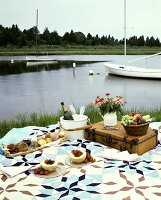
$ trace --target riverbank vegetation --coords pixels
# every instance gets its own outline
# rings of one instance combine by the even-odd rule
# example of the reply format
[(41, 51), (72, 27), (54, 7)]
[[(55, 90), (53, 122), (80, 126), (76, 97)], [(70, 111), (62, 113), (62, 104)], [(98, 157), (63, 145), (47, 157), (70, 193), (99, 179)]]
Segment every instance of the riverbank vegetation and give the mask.
[[(37, 126), (44, 127), (53, 124), (57, 123), (62, 115), (61, 111), (59, 111), (55, 114), (39, 114), (35, 113), (27, 114), (20, 114), (15, 117), (16, 118), (5, 120), (0, 120), (0, 138), (1, 138), (8, 132), (13, 128), (19, 128), (27, 126)], [(137, 109), (128, 110), (124, 110), (123, 113), (118, 116), (118, 120), (120, 120), (122, 115), (133, 111), (142, 113), (143, 114), (150, 114), (151, 116), (151, 117), (155, 118), (155, 121), (161, 121), (161, 106), (160, 108), (152, 109), (143, 109), (135, 110)], [(89, 117), (90, 121), (92, 124), (97, 122), (102, 121), (102, 117), (100, 116), (99, 112), (96, 108), (91, 105), (88, 105), (86, 109), (85, 114)]]
[[(17, 25), (12, 25), (12, 27), (4, 27), (0, 24), (0, 55), (7, 55), (5, 56), (12, 55), (10, 56), (17, 55), (33, 55), (35, 54), (44, 55), (47, 53), (51, 55), (110, 55), (112, 54), (119, 55), (123, 54), (124, 39), (117, 39), (107, 33), (107, 35), (99, 36), (98, 35), (93, 36), (89, 33), (86, 35), (81, 32), (74, 32), (72, 29), (70, 32), (66, 32), (62, 37), (55, 30), (51, 32), (46, 28), (43, 33), (40, 33), (38, 29), (35, 26), (27, 30), (25, 28), (22, 32)], [(152, 36), (145, 38), (143, 35), (138, 37), (136, 36), (129, 37), (126, 42), (127, 42), (127, 54), (131, 55), (140, 54), (144, 55), (156, 53), (161, 51), (161, 43), (159, 39)]]
[[(37, 50), (35, 46), (28, 48), (30, 47), (22, 47), (24, 48), (16, 47), (9, 47), (5, 48), (0, 47), (0, 55), (3, 56), (16, 56), (35, 55), (83, 55), (123, 55), (124, 49), (123, 45), (112, 46), (108, 45), (109, 46), (101, 45), (90, 46), (82, 45), (39, 45)], [(144, 47), (146, 46), (140, 47), (136, 47), (138, 46), (133, 47), (127, 46), (127, 54), (130, 55), (146, 55), (153, 54), (157, 53), (161, 51), (161, 47)]]

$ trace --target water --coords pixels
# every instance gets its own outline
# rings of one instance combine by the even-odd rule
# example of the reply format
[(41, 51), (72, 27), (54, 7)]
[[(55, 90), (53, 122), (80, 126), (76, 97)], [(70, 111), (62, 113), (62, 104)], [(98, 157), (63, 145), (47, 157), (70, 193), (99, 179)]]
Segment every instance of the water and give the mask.
[[(19, 113), (29, 113), (33, 112), (42, 113), (56, 113), (60, 106), (60, 102), (64, 101), (66, 105), (74, 104), (78, 107), (89, 104), (94, 101), (94, 100), (97, 95), (104, 97), (107, 92), (109, 92), (113, 95), (123, 95), (127, 101), (126, 108), (138, 108), (142, 107), (149, 108), (156, 108), (161, 106), (161, 80), (148, 80), (129, 78), (119, 77), (108, 75), (102, 62), (107, 61), (115, 63), (123, 63), (123, 56), (87, 56), (55, 56), (57, 63), (36, 65), (33, 66), (29, 65), (29, 67), (25, 61), (25, 57), (0, 57), (0, 119), (13, 117)], [(147, 65), (158, 69), (161, 64), (161, 57), (159, 56), (156, 58), (152, 58), (147, 61), (141, 61), (135, 63), (135, 65), (139, 64), (143, 67)], [(94, 72), (94, 76), (88, 76), (88, 71), (92, 69)], [(128, 56), (127, 60), (138, 58), (138, 56)], [(77, 63), (75, 69), (73, 67), (73, 62)], [(14, 63), (10, 62), (14, 59)]]

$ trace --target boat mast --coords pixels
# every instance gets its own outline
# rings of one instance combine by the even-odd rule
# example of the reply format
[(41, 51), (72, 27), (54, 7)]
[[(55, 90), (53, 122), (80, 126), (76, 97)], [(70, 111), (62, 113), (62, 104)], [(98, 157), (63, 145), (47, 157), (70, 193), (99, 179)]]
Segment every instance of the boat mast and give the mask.
[(124, 64), (126, 68), (126, 0), (124, 0)]
[[(36, 52), (37, 52), (37, 48), (38, 38), (38, 10), (37, 8), (36, 19)], [(37, 54), (37, 53), (36, 53), (36, 54)]]

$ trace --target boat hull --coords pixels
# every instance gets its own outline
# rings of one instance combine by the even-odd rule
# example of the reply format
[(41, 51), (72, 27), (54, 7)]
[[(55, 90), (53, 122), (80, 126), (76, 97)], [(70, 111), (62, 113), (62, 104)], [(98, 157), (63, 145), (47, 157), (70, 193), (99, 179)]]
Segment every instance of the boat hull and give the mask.
[(58, 62), (56, 61), (37, 61), (31, 62), (33, 61), (27, 61), (26, 66), (30, 66), (28, 67), (33, 66), (45, 65), (54, 64)]
[(31, 62), (31, 61), (35, 62), (33, 61), (52, 61), (56, 60), (50, 57), (44, 56), (28, 56), (27, 55), (26, 60)]
[(157, 79), (161, 79), (161, 70), (159, 69), (152, 69), (137, 67), (129, 66), (114, 64), (104, 63), (105, 66), (108, 72), (108, 74), (112, 74), (114, 75), (130, 77), (139, 78), (144, 78)]

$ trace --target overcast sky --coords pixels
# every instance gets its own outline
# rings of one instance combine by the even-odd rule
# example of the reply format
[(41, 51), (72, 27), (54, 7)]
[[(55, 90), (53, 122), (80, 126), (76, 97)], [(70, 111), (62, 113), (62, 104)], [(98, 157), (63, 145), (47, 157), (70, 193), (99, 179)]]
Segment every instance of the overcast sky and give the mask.
[[(124, 0), (0, 0), (0, 24), (6, 27), (10, 27), (16, 23), (21, 30), (28, 29), (36, 25), (36, 9), (40, 10), (39, 11), (39, 24), (38, 28), (41, 33), (47, 26), (50, 32), (56, 30), (60, 36), (66, 32), (70, 32), (72, 28), (74, 32), (79, 31), (83, 32), (86, 36), (90, 32), (93, 36), (97, 34), (100, 36), (105, 35), (110, 35), (121, 40), (124, 36)], [(139, 36), (144, 35), (145, 37), (150, 36), (159, 37), (161, 40), (161, 0), (127, 0), (127, 38), (134, 35)]]

